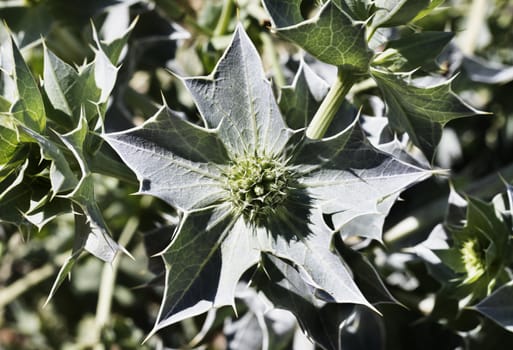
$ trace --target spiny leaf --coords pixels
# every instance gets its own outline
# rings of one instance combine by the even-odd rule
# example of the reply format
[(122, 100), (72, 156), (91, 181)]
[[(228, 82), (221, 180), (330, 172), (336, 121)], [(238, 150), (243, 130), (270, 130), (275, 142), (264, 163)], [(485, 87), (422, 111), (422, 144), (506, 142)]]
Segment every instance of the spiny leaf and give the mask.
[[(3, 65), (3, 69), (8, 71), (6, 73), (11, 75), (16, 88), (16, 95), (10, 110), (13, 116), (23, 125), (39, 133), (44, 132), (46, 125), (46, 115), (43, 100), (38, 86), (32, 74), (14, 40), (11, 35), (8, 42), (3, 45), (5, 50), (1, 56), (7, 61), (7, 65)], [(2, 26), (2, 31), (7, 30)]]
[(335, 247), (350, 267), (352, 272), (353, 272), (355, 281), (366, 297), (373, 305), (384, 303), (398, 303), (396, 299), (388, 291), (375, 268), (363, 254), (350, 248), (345, 245), (340, 237), (335, 237), (334, 242)]
[(97, 47), (93, 49), (96, 55), (93, 61), (82, 66), (77, 70), (63, 61), (44, 46), (44, 88), (51, 103), (54, 108), (63, 112), (72, 118), (72, 126), (77, 124), (80, 117), (81, 109), (85, 108), (86, 117), (90, 122), (99, 112), (99, 107), (105, 108), (106, 103), (114, 87), (119, 69), (117, 65), (122, 50), (136, 22), (134, 21), (130, 27), (120, 37), (108, 42), (101, 42), (95, 29), (93, 26), (93, 36)]
[(249, 310), (242, 316), (224, 323), (223, 332), (228, 337), (228, 345), (230, 349), (252, 350), (273, 349), (285, 349), (289, 344), (298, 331), (296, 319), (292, 313), (283, 309), (269, 309), (270, 301), (254, 289), (240, 283), (236, 292), (236, 298)]
[(371, 15), (374, 5), (374, 0), (333, 0), (333, 3), (339, 8), (349, 14), (350, 14), (353, 19), (357, 20), (366, 21)]
[(95, 103), (100, 100), (101, 92), (96, 85), (94, 77), (94, 67), (91, 63), (83, 66), (77, 71), (59, 58), (45, 47), (44, 52), (44, 88), (48, 97), (54, 108), (63, 112), (71, 118), (71, 125), (77, 125), (83, 107), (86, 115), (89, 121), (99, 113)]
[(299, 274), (293, 267), (281, 260), (270, 256), (263, 259), (265, 272), (258, 275), (254, 281), (258, 289), (262, 290), (265, 294), (276, 307), (283, 308), (291, 311), (297, 318), (304, 332), (313, 340), (324, 349), (331, 350), (339, 350), (341, 345), (340, 342), (340, 327), (342, 323), (353, 311), (354, 305), (344, 304), (327, 304), (313, 300), (308, 292), (310, 288), (303, 280)]
[(300, 9), (301, 0), (290, 0), (286, 1), (276, 0), (263, 0), (278, 33), (287, 39), (296, 43), (318, 59), (327, 63), (340, 66), (347, 70), (366, 72), (371, 57), (371, 53), (367, 46), (365, 39), (365, 26), (361, 23), (357, 23), (329, 0), (313, 18), (306, 20), (302, 17)]
[[(391, 197), (396, 198), (403, 189), (425, 179), (431, 175), (430, 171), (412, 164), (397, 159), (372, 147), (365, 139), (360, 129), (354, 123), (338, 135), (327, 139), (307, 142), (296, 156), (295, 161), (302, 165), (300, 171), (305, 173), (300, 182), (312, 193), (312, 197), (319, 198), (318, 204), (323, 212), (330, 215), (336, 231), (342, 229), (345, 234), (352, 235), (365, 236), (380, 240), (382, 228), (379, 223), (389, 211), (393, 200), (386, 200)], [(354, 220), (361, 220), (357, 225), (355, 221), (352, 226), (344, 227)], [(357, 228), (359, 231), (350, 231)]]
[(428, 159), (432, 159), (437, 145), (441, 137), (442, 127), (448, 122), (453, 119), (471, 116), (484, 113), (476, 110), (467, 104), (451, 91), (450, 85), (451, 80), (438, 85), (427, 87), (417, 87), (407, 83), (402, 75), (388, 72), (373, 68), (371, 73), (383, 94), (387, 106), (390, 125), (399, 134), (406, 132), (414, 144), (424, 151)]
[(282, 149), (290, 136), (290, 132), (287, 128), (279, 112), (271, 87), (264, 74), (258, 53), (240, 25), (233, 36), (232, 42), (212, 74), (207, 77), (184, 79), (184, 82), (191, 92), (208, 128), (219, 128), (220, 137), (231, 140), (226, 145), (229, 153), (236, 155), (267, 152), (275, 153)]
[(164, 106), (149, 120), (144, 125), (122, 133), (106, 134), (105, 139), (121, 156), (125, 163), (134, 169), (140, 183), (139, 192), (154, 195), (183, 210), (196, 209), (221, 199), (223, 190), (219, 183), (221, 175), (217, 165), (208, 163), (225, 164), (228, 160), (227, 153), (223, 145), (212, 132), (193, 125), (181, 119), (172, 111)]
[(73, 116), (79, 114), (80, 104), (77, 105), (77, 101), (72, 99), (72, 92), (77, 81), (79, 79), (78, 74), (75, 69), (60, 59), (48, 49), (46, 45), (44, 45), (44, 70), (43, 74), (44, 84), (44, 88), (47, 95), (54, 108), (63, 112), (70, 116)]
[(42, 154), (45, 159), (52, 161), (52, 164), (50, 168), (50, 178), (52, 186), (52, 190), (54, 194), (71, 190), (77, 185), (78, 180), (71, 168), (59, 145), (55, 142), (44, 136), (39, 134), (28, 128), (23, 128), (23, 131), (37, 142), (41, 148)]
[[(320, 300), (338, 303), (354, 303), (372, 307), (355, 284), (351, 274), (347, 269), (344, 261), (339, 255), (330, 251), (332, 232), (322, 220), (322, 215), (314, 210), (312, 215), (305, 217), (304, 213), (290, 211), (286, 217), (282, 217), (271, 224), (267, 233), (265, 229), (257, 228), (254, 234), (258, 239), (260, 250), (289, 261), (296, 263), (304, 281), (308, 284), (311, 291)], [(272, 234), (276, 231), (282, 234)], [(305, 218), (308, 223), (304, 223)]]
[(76, 159), (80, 167), (81, 173), (81, 177), (73, 191), (65, 196), (79, 206), (81, 213), (77, 214), (75, 220), (78, 220), (78, 215), (84, 215), (86, 221), (82, 225), (89, 228), (80, 232), (86, 232), (83, 236), (77, 238), (81, 248), (83, 248), (100, 259), (111, 263), (118, 251), (122, 251), (130, 255), (125, 249), (112, 240), (109, 230), (104, 220), (100, 209), (95, 198), (94, 185), (94, 181), (84, 156), (83, 149), (87, 134), (89, 129), (85, 115), (82, 112), (80, 121), (77, 127), (72, 131), (65, 135), (58, 135), (61, 140), (72, 153)]
[(18, 137), (15, 131), (11, 129), (4, 127), (0, 125), (0, 169), (3, 169), (4, 166), (8, 165), (9, 161), (12, 159), (18, 147)]
[(251, 248), (251, 236), (246, 234), (247, 229), (242, 219), (235, 221), (230, 212), (230, 206), (225, 204), (217, 207), (185, 215), (172, 243), (161, 254), (166, 264), (166, 288), (164, 292), (164, 298), (153, 332), (181, 320), (206, 312), (211, 308), (227, 305), (233, 305), (234, 294), (236, 285), (244, 272), (259, 260), (259, 252)]
[(23, 216), (23, 213), (28, 210), (31, 192), (30, 182), (26, 183), (22, 186), (26, 171), (29, 165), (29, 161), (27, 158), (17, 170), (17, 173), (10, 174), (7, 178), (0, 182), (0, 222), (8, 222), (17, 225), (21, 225), (25, 220)]
[[(67, 199), (58, 197), (53, 197), (52, 193), (48, 193), (44, 187), (36, 187), (33, 192), (29, 209), (24, 214), (25, 219), (40, 230), (47, 224), (58, 216), (71, 212), (71, 207), (70, 203)], [(44, 193), (36, 193), (42, 190)]]
[(117, 65), (119, 63), (123, 49), (127, 43), (129, 37), (134, 28), (137, 23), (138, 19), (136, 17), (125, 31), (121, 33), (116, 37), (108, 41), (104, 41), (99, 38), (97, 30), (93, 27), (93, 37), (97, 47), (95, 50), (96, 53), (101, 52), (104, 56), (108, 58), (112, 65)]

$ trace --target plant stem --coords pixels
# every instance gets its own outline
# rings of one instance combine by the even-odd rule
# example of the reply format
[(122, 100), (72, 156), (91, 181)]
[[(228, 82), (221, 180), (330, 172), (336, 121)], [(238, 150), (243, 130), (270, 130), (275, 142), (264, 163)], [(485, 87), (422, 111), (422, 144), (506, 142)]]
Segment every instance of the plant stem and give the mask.
[(216, 36), (221, 36), (225, 34), (229, 25), (232, 15), (234, 7), (234, 0), (224, 0), (224, 1), (221, 13), (215, 29), (214, 30), (213, 35)]
[(273, 42), (271, 37), (267, 32), (262, 32), (260, 36), (261, 40), (262, 40), (264, 52), (267, 53), (267, 56), (272, 67), (274, 81), (277, 87), (281, 87), (286, 84), (282, 69), (279, 60), (279, 56), (276, 50), (276, 46)]
[[(108, 322), (111, 310), (112, 301), (117, 273), (121, 258), (120, 254), (118, 254), (111, 263), (105, 263), (102, 272), (95, 321), (95, 337), (96, 343), (93, 350), (103, 349), (103, 347), (100, 343), (101, 335), (101, 331)], [(128, 221), (121, 234), (119, 240), (119, 244), (123, 246), (127, 245), (135, 233), (139, 225), (139, 219), (136, 217), (131, 217)]]
[(355, 78), (351, 72), (345, 71), (339, 68), (336, 80), (318, 109), (306, 131), (306, 137), (313, 139), (318, 139), (322, 138), (328, 129), (331, 123), (349, 91), (355, 82)]

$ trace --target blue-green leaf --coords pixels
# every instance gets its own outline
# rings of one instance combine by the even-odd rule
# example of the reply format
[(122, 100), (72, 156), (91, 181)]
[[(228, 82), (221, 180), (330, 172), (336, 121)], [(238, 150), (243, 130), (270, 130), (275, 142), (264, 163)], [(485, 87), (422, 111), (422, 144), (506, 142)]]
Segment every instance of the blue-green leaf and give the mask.
[[(14, 118), (18, 120), (23, 125), (41, 134), (45, 130), (46, 124), (46, 115), (43, 100), (38, 85), (24, 59), (12, 35), (3, 45), (2, 56), (2, 67), (6, 74), (10, 75), (14, 86), (11, 86), (11, 90), (4, 92), (3, 96), (7, 99), (12, 99), (12, 104), (10, 110)], [(6, 36), (6, 28), (1, 24), (2, 36)]]
[(485, 114), (468, 105), (452, 92), (450, 87), (451, 81), (428, 87), (418, 87), (408, 83), (403, 74), (390, 73), (379, 69), (371, 69), (371, 73), (383, 94), (388, 110), (389, 125), (398, 133), (407, 133), (411, 141), (425, 153), (428, 159), (432, 159), (436, 147), (440, 140), (443, 126), (451, 120), (481, 114)]
[(214, 307), (218, 307), (226, 305), (234, 305), (234, 295), (236, 286), (243, 273), (250, 267), (258, 262), (261, 253), (252, 247), (252, 238), (243, 220), (232, 215), (229, 204), (186, 214), (176, 232), (173, 240), (167, 248), (161, 253), (166, 265), (166, 284), (163, 300), (153, 332), (184, 319), (203, 313)]
[(298, 0), (283, 1), (279, 0), (264, 0), (264, 4), (272, 18), (273, 24), (276, 28), (277, 32), (285, 38), (294, 42), (321, 61), (342, 67), (346, 70), (351, 70), (361, 72), (366, 72), (372, 55), (365, 40), (365, 27), (363, 23), (354, 21), (351, 17), (335, 5), (331, 0), (326, 2), (318, 12), (311, 19), (305, 20), (301, 14), (300, 6), (302, 1)]

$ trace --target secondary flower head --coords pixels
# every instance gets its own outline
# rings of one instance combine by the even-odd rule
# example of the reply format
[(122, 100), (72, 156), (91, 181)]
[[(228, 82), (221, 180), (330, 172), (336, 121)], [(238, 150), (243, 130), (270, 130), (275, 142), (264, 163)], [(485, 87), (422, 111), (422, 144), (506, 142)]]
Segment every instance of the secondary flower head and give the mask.
[(197, 126), (182, 119), (165, 105), (143, 125), (127, 131), (105, 135), (106, 140), (132, 169), (140, 180), (140, 192), (161, 198), (178, 209), (183, 215), (168, 247), (161, 253), (166, 265), (166, 288), (155, 330), (216, 307), (234, 304), (235, 286), (245, 271), (261, 261), (263, 254), (282, 259), (299, 271), (306, 284), (311, 287), (312, 298), (330, 302), (369, 304), (353, 280), (351, 272), (339, 254), (332, 249), (332, 238), (334, 233), (353, 234), (380, 239), (381, 222), (402, 189), (431, 175), (428, 171), (395, 158), (370, 146), (355, 120), (337, 135), (321, 140), (311, 140), (305, 137), (304, 130), (291, 130), (280, 112), (271, 87), (263, 72), (259, 56), (243, 29), (239, 25), (230, 45), (215, 69), (208, 77), (182, 79), (190, 91), (203, 118), (204, 126)]
[[(507, 269), (513, 259), (513, 240), (511, 234), (512, 187), (508, 185), (508, 204), (500, 194), (489, 203), (473, 198), (463, 199), (452, 189), (449, 204), (453, 209), (448, 211), (446, 225), (439, 225), (426, 240), (419, 246), (422, 253), (424, 247), (437, 247), (427, 255), (430, 262), (438, 266), (434, 269), (433, 276), (439, 280), (443, 286), (440, 293), (453, 299), (460, 300), (459, 307), (471, 305), (480, 299), (487, 297), (496, 288), (506, 281)], [(466, 214), (460, 209), (466, 207)], [(450, 269), (441, 269), (445, 265)]]

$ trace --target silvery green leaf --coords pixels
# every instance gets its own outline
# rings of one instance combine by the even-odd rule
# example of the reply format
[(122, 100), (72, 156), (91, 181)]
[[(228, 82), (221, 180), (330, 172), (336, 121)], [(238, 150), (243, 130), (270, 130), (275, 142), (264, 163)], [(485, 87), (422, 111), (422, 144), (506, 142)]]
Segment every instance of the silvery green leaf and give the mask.
[(18, 136), (15, 131), (9, 128), (4, 127), (0, 124), (0, 169), (3, 170), (4, 166), (8, 165), (9, 161), (13, 158), (18, 148)]
[(0, 35), (4, 37), (8, 36), (2, 46), (2, 64), (3, 74), (9, 75), (4, 80), (4, 89), (8, 90), (3, 92), (3, 96), (12, 103), (10, 111), (13, 117), (26, 127), (40, 133), (44, 131), (46, 126), (46, 115), (43, 100), (39, 88), (16, 43), (2, 23), (0, 31), (2, 32)]
[[(128, 255), (130, 255), (124, 248), (120, 246), (113, 240), (94, 196), (94, 188), (92, 175), (88, 174), (82, 178), (76, 188), (69, 197), (80, 207), (79, 213), (75, 216), (75, 220), (78, 220), (78, 216), (83, 216), (85, 220), (83, 232), (82, 237), (78, 237), (77, 241), (80, 242), (80, 247), (75, 250), (83, 248), (98, 258), (108, 263), (112, 262), (118, 252), (122, 251)], [(76, 235), (80, 233), (77, 230)]]
[(368, 48), (365, 39), (365, 27), (363, 23), (354, 21), (351, 17), (339, 8), (331, 1), (327, 1), (313, 17), (307, 20), (303, 18), (300, 7), (302, 1), (298, 0), (264, 0), (264, 4), (278, 33), (285, 38), (294, 42), (318, 59), (327, 63), (342, 67), (347, 70), (362, 72), (367, 71), (372, 52)]
[(225, 204), (220, 206), (185, 214), (170, 245), (161, 253), (166, 265), (166, 284), (163, 301), (152, 333), (162, 328), (187, 318), (201, 314), (214, 307), (229, 305), (234, 306), (234, 295), (236, 286), (243, 273), (250, 267), (259, 261), (260, 253), (256, 249), (252, 249), (251, 236), (247, 234), (248, 230), (242, 218), (234, 218), (229, 205)]
[(290, 136), (290, 131), (286, 126), (281, 116), (270, 85), (265, 76), (258, 53), (245, 32), (239, 24), (231, 43), (213, 72), (208, 77), (194, 78), (185, 78), (184, 82), (191, 92), (208, 128), (218, 128), (219, 137), (230, 142), (224, 142), (228, 152), (234, 155), (252, 154), (256, 151), (275, 154), (282, 149)]
[(352, 18), (356, 20), (366, 21), (371, 15), (374, 7), (374, 0), (333, 0), (333, 3), (342, 10), (351, 15)]
[[(335, 229), (340, 230), (346, 224), (352, 220), (363, 215), (374, 219), (375, 215), (382, 217), (387, 214), (391, 206), (391, 200), (387, 201), (391, 196), (395, 198), (404, 189), (431, 176), (431, 171), (400, 160), (373, 147), (365, 139), (361, 130), (354, 123), (338, 135), (327, 139), (307, 142), (297, 155), (296, 162), (302, 164), (300, 170), (304, 175), (301, 179), (301, 183), (306, 187), (313, 198), (319, 198), (318, 204), (323, 212), (331, 215)], [(344, 231), (346, 235), (354, 235), (369, 236), (376, 239), (381, 235), (381, 230), (377, 231), (372, 225), (365, 230), (353, 232)], [(360, 224), (354, 227), (365, 227)], [(356, 199), (359, 205), (354, 205)]]
[(376, 270), (367, 258), (361, 253), (345, 245), (339, 237), (334, 238), (335, 247), (346, 262), (353, 273), (355, 281), (371, 304), (375, 305), (383, 303), (397, 303), (397, 301), (388, 290)]
[(100, 100), (101, 92), (96, 85), (94, 74), (94, 67), (91, 63), (79, 67), (78, 71), (63, 61), (45, 47), (44, 52), (44, 89), (53, 107), (54, 108), (63, 112), (71, 118), (71, 125), (75, 125), (78, 123), (82, 109), (85, 109), (85, 114), (89, 121), (99, 113), (97, 107), (94, 103)]
[(330, 250), (333, 233), (324, 222), (320, 211), (312, 210), (304, 212), (298, 209), (289, 211), (270, 225), (268, 233), (258, 227), (255, 234), (260, 245), (260, 250), (297, 264), (299, 273), (314, 295), (321, 300), (337, 303), (350, 303), (366, 305), (372, 308), (355, 283), (352, 275), (342, 257)]
[(123, 57), (123, 51), (128, 41), (128, 38), (138, 22), (138, 17), (130, 23), (130, 15), (129, 11), (130, 2), (125, 2), (125, 3), (111, 8), (108, 12), (107, 17), (101, 28), (102, 41), (101, 39), (100, 41), (97, 30), (93, 32), (93, 37), (96, 43), (98, 49), (102, 50), (113, 64), (117, 65)]
[(94, 60), (79, 67), (78, 71), (63, 61), (44, 46), (44, 88), (51, 103), (54, 108), (63, 112), (71, 117), (72, 125), (76, 125), (80, 117), (81, 110), (85, 108), (85, 115), (89, 121), (102, 112), (115, 84), (119, 68), (117, 65), (123, 49), (127, 42), (129, 36), (135, 25), (135, 20), (120, 36), (112, 38), (107, 42), (101, 41), (96, 30), (93, 25), (93, 36), (96, 46), (93, 50), (95, 54)]
[(228, 163), (227, 151), (224, 146), (213, 131), (199, 127), (181, 119), (172, 111), (163, 106), (154, 116), (141, 126), (124, 132), (109, 134), (105, 136), (106, 141), (118, 152), (124, 161), (136, 174), (140, 183), (139, 192), (154, 195), (183, 210), (188, 210), (203, 207), (223, 198), (223, 191), (221, 173), (218, 165)]
[(39, 134), (31, 129), (23, 128), (24, 133), (25, 133), (36, 141), (40, 146), (43, 158), (51, 161), (52, 163), (50, 167), (50, 178), (52, 186), (52, 190), (54, 194), (71, 190), (77, 185), (78, 181), (77, 177), (71, 169), (69, 164), (59, 144), (53, 141), (47, 137)]
[(66, 199), (58, 197), (53, 197), (52, 193), (48, 193), (44, 187), (34, 186), (29, 209), (24, 214), (25, 219), (40, 230), (48, 223), (60, 215), (71, 212), (71, 207), (69, 201)]
[(63, 112), (70, 116), (80, 115), (80, 103), (77, 103), (79, 99), (73, 99), (72, 95), (73, 95), (76, 88), (74, 87), (78, 82), (79, 78), (78, 73), (75, 69), (60, 59), (48, 49), (46, 45), (44, 45), (44, 70), (43, 75), (45, 92), (54, 108)]
[(25, 221), (25, 220), (22, 214), (28, 210), (31, 193), (30, 182), (23, 184), (25, 173), (29, 165), (29, 160), (25, 159), (23, 163), (19, 168), (17, 173), (12, 173), (0, 182), (0, 221), (19, 225)]
[(296, 317), (301, 327), (308, 337), (318, 345), (327, 350), (337, 350), (341, 349), (340, 338), (340, 329), (341, 325), (353, 311), (355, 305), (345, 304), (338, 304), (324, 303), (318, 300), (313, 299), (309, 292), (310, 288), (304, 281), (299, 272), (290, 265), (280, 259), (270, 256), (263, 259), (265, 272), (258, 275), (256, 281), (256, 285), (258, 289), (263, 291), (275, 307), (283, 308), (291, 311)]
[(78, 250), (68, 257), (63, 264), (59, 270), (58, 274), (56, 278), (48, 295), (44, 305), (46, 305), (53, 297), (62, 283), (63, 283), (66, 278), (70, 276), (72, 268), (76, 262), (79, 258), (83, 250)]
[[(70, 132), (64, 135), (57, 134), (60, 139), (71, 152), (80, 166), (81, 176), (73, 191), (65, 196), (72, 200), (79, 208), (80, 213), (76, 215), (75, 220), (78, 220), (78, 215), (83, 215), (85, 219), (82, 226), (87, 227), (87, 229), (77, 231), (77, 236), (76, 241), (78, 245), (74, 250), (79, 250), (83, 248), (100, 259), (106, 262), (112, 262), (118, 251), (122, 251), (127, 254), (130, 255), (125, 249), (112, 240), (110, 232), (103, 217), (95, 197), (94, 184), (94, 180), (84, 156), (84, 143), (89, 130), (86, 118), (82, 109), (82, 113), (77, 127)], [(78, 232), (82, 232), (80, 237)]]
[(436, 146), (440, 140), (443, 126), (448, 122), (453, 119), (476, 115), (485, 113), (476, 110), (467, 104), (451, 91), (450, 80), (437, 85), (426, 87), (418, 87), (408, 83), (403, 74), (396, 74), (373, 68), (371, 73), (382, 93), (387, 106), (390, 127), (398, 133), (408, 133), (410, 140), (424, 152), (428, 159), (432, 159)]

